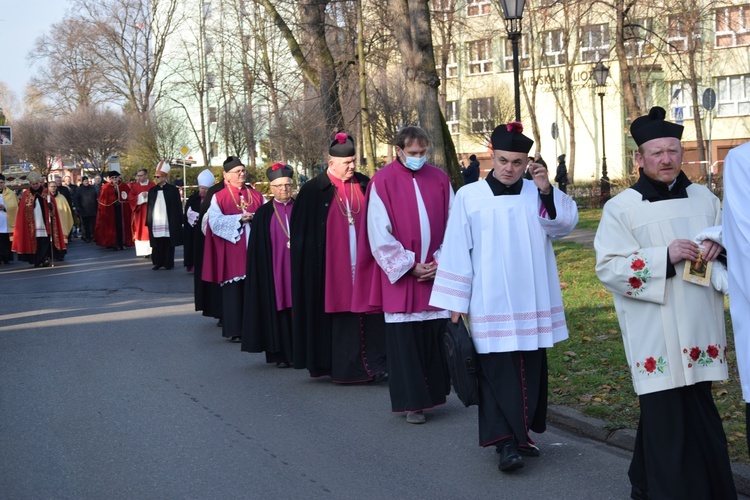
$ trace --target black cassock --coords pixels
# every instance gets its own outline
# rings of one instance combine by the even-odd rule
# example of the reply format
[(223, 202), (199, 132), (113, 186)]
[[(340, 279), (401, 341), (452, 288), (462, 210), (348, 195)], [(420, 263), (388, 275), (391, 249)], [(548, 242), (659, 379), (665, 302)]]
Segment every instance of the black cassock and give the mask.
[(183, 223), (184, 257), (183, 256), (184, 267), (193, 268), (195, 265), (194, 255), (196, 232), (202, 232), (198, 221), (195, 226), (191, 226), (188, 222), (187, 217), (187, 210), (190, 209), (199, 214), (200, 214), (200, 209), (201, 201), (199, 192), (195, 192), (186, 201)]
[(222, 310), (222, 293), (220, 285), (204, 281), (201, 279), (203, 263), (205, 236), (201, 229), (203, 219), (210, 206), (210, 203), (215, 193), (224, 188), (223, 179), (209, 188), (203, 201), (200, 206), (199, 216), (195, 227), (193, 244), (194, 272), (194, 302), (196, 311), (202, 311), (203, 316), (220, 318)]
[[(293, 362), (296, 369), (308, 369), (312, 377), (331, 375), (333, 381), (342, 383), (365, 382), (386, 371), (385, 356), (385, 326), (382, 314), (325, 313), (326, 238), (328, 213), (336, 190), (325, 171), (304, 184), (297, 197), (291, 219), (291, 247), (293, 322)], [(355, 176), (364, 194), (369, 178), (355, 171)]]
[(273, 199), (260, 207), (255, 213), (248, 243), (247, 262), (247, 278), (243, 280), (245, 288), (242, 343), (241, 350), (247, 352), (265, 352), (267, 363), (292, 362), (292, 336), (291, 307), (278, 312), (277, 307), (270, 225), (275, 222)]

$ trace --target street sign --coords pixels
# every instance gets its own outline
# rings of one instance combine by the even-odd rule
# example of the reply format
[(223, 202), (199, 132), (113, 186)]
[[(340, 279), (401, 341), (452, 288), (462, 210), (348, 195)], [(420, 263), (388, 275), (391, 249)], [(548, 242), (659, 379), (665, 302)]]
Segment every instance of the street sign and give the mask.
[(708, 87), (704, 92), (702, 98), (703, 103), (703, 107), (707, 110), (713, 110), (716, 104), (716, 94), (714, 90)]
[(553, 139), (557, 139), (559, 135), (559, 132), (558, 127), (556, 122), (553, 122), (551, 128), (551, 134)]
[(182, 146), (180, 150), (180, 153), (184, 156), (186, 156), (189, 152), (189, 148), (186, 146)]

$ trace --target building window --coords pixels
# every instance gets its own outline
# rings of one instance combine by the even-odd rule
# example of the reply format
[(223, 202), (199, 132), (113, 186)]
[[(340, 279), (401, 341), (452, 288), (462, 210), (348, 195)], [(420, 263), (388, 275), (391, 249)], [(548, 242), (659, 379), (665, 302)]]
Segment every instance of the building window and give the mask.
[(694, 45), (695, 49), (700, 49), (701, 45), (701, 28), (699, 20), (687, 20), (677, 16), (667, 16), (667, 39), (670, 53), (677, 53), (686, 51), (690, 48), (689, 37), (692, 27), (692, 37), (694, 41)]
[(490, 40), (478, 40), (467, 43), (469, 55), (469, 75), (492, 73), (492, 64), (491, 45)]
[(210, 89), (214, 88), (215, 84), (215, 73), (209, 71), (206, 75), (206, 86), (209, 90)]
[(625, 35), (625, 43), (626, 57), (631, 58), (638, 58), (648, 56), (654, 54), (654, 47), (651, 41), (651, 35), (653, 32), (653, 20), (650, 18), (638, 19), (624, 27)]
[(715, 14), (715, 48), (750, 45), (750, 5), (740, 5), (729, 7), (716, 9)]
[(467, 0), (467, 16), (477, 16), (486, 15), (490, 14), (491, 10), (491, 4), (490, 0)]
[(731, 76), (717, 79), (717, 99), (718, 107), (717, 116), (745, 116), (750, 115), (750, 74), (745, 75)]
[(219, 155), (219, 146), (218, 142), (215, 142), (215, 141), (210, 143), (210, 154), (211, 158), (218, 157)]
[[(451, 44), (447, 54), (446, 75), (447, 78), (454, 78), (458, 76), (458, 67), (456, 55), (455, 44)], [(446, 54), (443, 53), (443, 46), (435, 46), (436, 64), (436, 69), (439, 70), (442, 68), (443, 58)]]
[(581, 62), (598, 62), (608, 57), (610, 48), (610, 36), (608, 24), (597, 24), (583, 27), (581, 31)]
[(546, 66), (559, 66), (565, 64), (567, 61), (567, 55), (565, 43), (563, 37), (563, 31), (560, 29), (543, 32), (543, 45), (544, 61)]
[(471, 129), (472, 133), (487, 133), (491, 132), (494, 126), (495, 109), (494, 104), (494, 96), (485, 98), (469, 99), (468, 102), (470, 110)]
[(452, 135), (459, 135), (459, 101), (446, 101), (446, 121), (450, 131)]
[(446, 21), (453, 19), (455, 0), (431, 0), (430, 3), (432, 13), (434, 18), (439, 20)]
[(209, 123), (216, 123), (217, 121), (217, 108), (212, 106), (208, 107)]
[[(522, 69), (529, 69), (531, 63), (529, 51), (529, 34), (523, 33), (519, 43), (519, 67)], [(504, 45), (505, 51), (503, 61), (503, 69), (506, 71), (513, 71), (513, 54), (512, 43), (510, 39), (506, 38)]]
[(204, 40), (204, 48), (205, 54), (209, 54), (212, 53), (214, 45), (214, 41), (212, 37), (206, 36)]
[(671, 97), (670, 112), (672, 119), (676, 122), (680, 123), (685, 119), (693, 119), (693, 101), (691, 89), (687, 82), (672, 82), (670, 85), (670, 93)]

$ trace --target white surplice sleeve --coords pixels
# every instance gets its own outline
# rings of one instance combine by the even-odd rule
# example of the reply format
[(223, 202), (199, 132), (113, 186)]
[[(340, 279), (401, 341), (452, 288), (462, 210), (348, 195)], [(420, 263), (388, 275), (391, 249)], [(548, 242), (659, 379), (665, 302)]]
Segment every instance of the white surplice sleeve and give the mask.
[(735, 347), (744, 401), (750, 403), (750, 209), (750, 143), (731, 149), (725, 160), (724, 171), (723, 233), (728, 262), (730, 306), (735, 340)]
[[(448, 208), (450, 214), (450, 209), (452, 208), (455, 195), (452, 187), (453, 186), (449, 187), (449, 203)], [(441, 244), (438, 248), (434, 253), (433, 255), (433, 259), (436, 263), (440, 261), (439, 260), (442, 248), (442, 242)]]
[(632, 232), (626, 211), (611, 201), (605, 205), (600, 223), (594, 241), (596, 253), (596, 274), (606, 289), (613, 293), (634, 299), (660, 304), (664, 304), (667, 278), (667, 246), (663, 246), (642, 248)]
[(558, 189), (553, 189), (554, 203), (557, 214), (554, 220), (540, 216), (538, 220), (544, 230), (551, 238), (556, 239), (568, 235), (576, 226), (578, 222), (578, 213), (577, 206), (573, 198)]
[(460, 190), (452, 204), (440, 254), (440, 258), (430, 300), (431, 306), (455, 312), (468, 313), (472, 290), (472, 256), (473, 242), (472, 233), (464, 202), (464, 195), (467, 190)]
[(242, 225), (240, 221), (242, 214), (237, 214), (227, 215), (223, 214), (214, 196), (211, 201), (210, 206), (207, 213), (208, 217), (208, 224), (215, 235), (233, 243), (238, 242), (241, 236)]
[(413, 267), (415, 263), (415, 253), (405, 249), (401, 243), (392, 235), (392, 225), (385, 206), (382, 200), (377, 193), (375, 185), (370, 188), (370, 195), (367, 212), (367, 228), (371, 252), (378, 265), (384, 272), (392, 285)]

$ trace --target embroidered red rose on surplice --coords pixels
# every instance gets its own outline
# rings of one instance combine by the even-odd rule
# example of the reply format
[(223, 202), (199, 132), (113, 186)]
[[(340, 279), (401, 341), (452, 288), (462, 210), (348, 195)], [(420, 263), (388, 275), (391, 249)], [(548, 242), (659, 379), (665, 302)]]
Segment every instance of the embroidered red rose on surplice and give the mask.
[(653, 373), (656, 369), (656, 360), (652, 357), (650, 357), (645, 360), (644, 366), (645, 370), (649, 373)]
[(628, 281), (630, 285), (633, 289), (637, 289), (641, 287), (643, 283), (642, 284), (642, 280), (636, 277), (630, 277)]
[(702, 351), (699, 347), (692, 347), (690, 351), (690, 357), (693, 361), (697, 361), (700, 356)]
[(709, 345), (706, 350), (707, 353), (710, 358), (715, 359), (716, 359), (719, 353), (718, 349), (717, 347), (713, 345)]
[(646, 265), (644, 260), (642, 259), (637, 259), (631, 262), (631, 269), (638, 271), (642, 270), (645, 266)]

